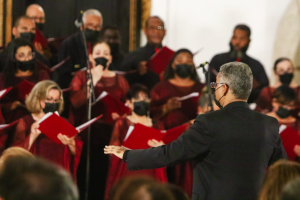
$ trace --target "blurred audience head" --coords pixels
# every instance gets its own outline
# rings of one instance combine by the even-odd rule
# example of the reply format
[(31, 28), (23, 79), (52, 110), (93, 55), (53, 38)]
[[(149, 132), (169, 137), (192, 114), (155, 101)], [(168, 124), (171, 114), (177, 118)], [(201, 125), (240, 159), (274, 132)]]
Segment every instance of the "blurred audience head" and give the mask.
[(88, 42), (94, 42), (100, 39), (100, 32), (102, 28), (103, 22), (102, 14), (98, 10), (94, 9), (87, 9), (83, 14), (82, 19), (85, 36)]
[(16, 157), (12, 157), (7, 159), (0, 173), (0, 197), (4, 200), (71, 200), (75, 200), (79, 199), (77, 189), (70, 176), (67, 172), (60, 168), (44, 160), (38, 158)]
[(289, 182), (295, 179), (300, 177), (300, 164), (295, 162), (283, 160), (280, 160), (273, 164), (269, 169), (265, 178), (264, 183), (259, 196), (259, 200), (278, 200), (280, 199), (280, 195), (284, 186)]
[(29, 94), (25, 102), (27, 108), (30, 113), (33, 113), (38, 114), (42, 112), (46, 114), (49, 112), (56, 112), (61, 113), (63, 110), (64, 103), (62, 91), (58, 85), (53, 81), (49, 80), (45, 80), (37, 83), (33, 88)]
[[(101, 67), (104, 69), (102, 70), (108, 69), (112, 61), (112, 58), (110, 46), (105, 42), (96, 42), (93, 46), (92, 50), (92, 54), (89, 55), (89, 59), (93, 66), (96, 67)], [(99, 66), (100, 65), (102, 66)]]
[(35, 28), (35, 24), (33, 20), (29, 17), (25, 15), (18, 18), (17, 19), (14, 24), (14, 26), (12, 30), (12, 34), (13, 34), (15, 38), (22, 38), (28, 40), (32, 44), (35, 38), (35, 34), (36, 32)]
[(0, 172), (1, 170), (3, 165), (8, 158), (15, 157), (22, 157), (30, 159), (30, 158), (34, 158), (34, 156), (28, 151), (20, 147), (11, 147), (7, 149), (3, 151), (3, 152), (0, 158)]
[(41, 32), (44, 28), (45, 20), (45, 13), (43, 9), (40, 5), (36, 4), (32, 4), (28, 6), (26, 11), (26, 15), (32, 19), (35, 23), (37, 29), (38, 28)]
[(286, 185), (282, 191), (280, 200), (300, 200), (300, 178), (296, 178), (298, 179), (295, 179), (286, 184)]
[(211, 99), (212, 102), (214, 112), (215, 110), (219, 110), (219, 107), (215, 104), (214, 99), (214, 97), (212, 93), (209, 97), (209, 94), (207, 92), (203, 92), (201, 96), (199, 97), (198, 102), (198, 114), (204, 114), (211, 111), (211, 107), (209, 105)]
[(109, 200), (163, 200), (175, 200), (170, 190), (164, 185), (149, 177), (140, 176), (137, 176), (133, 177), (126, 177), (122, 179), (111, 189), (110, 193)]
[(136, 114), (140, 116), (144, 116), (148, 114), (149, 113), (150, 105), (150, 92), (147, 87), (141, 84), (135, 84), (130, 87), (128, 92), (127, 95), (127, 99), (126, 103), (131, 110)]
[(280, 118), (286, 118), (291, 115), (290, 111), (295, 109), (298, 103), (298, 95), (296, 91), (292, 88), (291, 88), (287, 85), (282, 85), (277, 88), (276, 88), (272, 94), (272, 105), (273, 109)]
[(160, 47), (162, 44), (162, 40), (163, 40), (166, 33), (166, 32), (163, 20), (157, 16), (151, 16), (146, 20), (145, 25), (144, 32), (147, 38), (148, 43), (155, 46), (156, 47)]
[(195, 81), (199, 81), (199, 79), (194, 63), (193, 58), (193, 54), (190, 50), (186, 49), (181, 49), (176, 52), (175, 53), (169, 64), (166, 69), (163, 75), (163, 80), (167, 80), (171, 79), (175, 77), (175, 75), (183, 79), (188, 78)]
[[(245, 54), (249, 46), (251, 39), (250, 41), (251, 32), (250, 28), (247, 25), (243, 24), (238, 24), (234, 29), (232, 37), (230, 43), (231, 52), (242, 53), (240, 54)], [(237, 55), (235, 56), (239, 57), (241, 56)]]
[(111, 51), (111, 55), (115, 56), (119, 54), (120, 50), (120, 46), (121, 42), (120, 32), (116, 25), (106, 25), (102, 30), (102, 40), (107, 43), (109, 44)]
[(295, 70), (292, 61), (288, 58), (283, 57), (278, 59), (277, 59), (274, 64), (274, 68), (273, 68), (277, 81), (283, 84), (288, 85), (290, 84), (294, 76), (294, 72)]
[(174, 200), (189, 200), (188, 196), (187, 195), (182, 189), (177, 186), (170, 184), (166, 184), (166, 186), (171, 192), (174, 198)]

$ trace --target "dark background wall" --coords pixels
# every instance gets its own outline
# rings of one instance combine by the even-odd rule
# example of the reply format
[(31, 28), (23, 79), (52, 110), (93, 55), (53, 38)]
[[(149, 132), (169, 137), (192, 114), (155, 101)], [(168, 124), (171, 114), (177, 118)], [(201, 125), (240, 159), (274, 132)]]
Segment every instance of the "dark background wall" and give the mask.
[(130, 0), (13, 0), (13, 22), (18, 17), (24, 14), (28, 5), (35, 3), (40, 5), (44, 8), (46, 20), (45, 27), (45, 33), (50, 37), (56, 37), (68, 36), (78, 31), (78, 29), (74, 23), (78, 17), (81, 10), (84, 10), (92, 8), (97, 9), (102, 13), (103, 17), (103, 25), (113, 24), (118, 26), (121, 33), (122, 49), (124, 52), (128, 52), (129, 42), (129, 32), (130, 10)]

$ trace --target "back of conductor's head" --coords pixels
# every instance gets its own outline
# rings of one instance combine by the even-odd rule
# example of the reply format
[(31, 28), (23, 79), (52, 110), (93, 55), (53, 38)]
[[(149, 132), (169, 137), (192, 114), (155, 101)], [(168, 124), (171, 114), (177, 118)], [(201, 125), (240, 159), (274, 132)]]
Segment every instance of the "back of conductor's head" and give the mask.
[(251, 69), (247, 64), (240, 62), (231, 62), (223, 65), (222, 65), (218, 74), (218, 82), (225, 83), (228, 87), (230, 92), (233, 96), (235, 99), (244, 100), (248, 100), (248, 96), (249, 97), (252, 90), (253, 79), (253, 75)]
[(37, 158), (28, 158), (15, 156), (7, 159), (4, 164), (0, 172), (0, 197), (4, 200), (75, 200), (79, 199), (77, 189), (70, 176), (67, 172), (60, 168), (44, 160)]

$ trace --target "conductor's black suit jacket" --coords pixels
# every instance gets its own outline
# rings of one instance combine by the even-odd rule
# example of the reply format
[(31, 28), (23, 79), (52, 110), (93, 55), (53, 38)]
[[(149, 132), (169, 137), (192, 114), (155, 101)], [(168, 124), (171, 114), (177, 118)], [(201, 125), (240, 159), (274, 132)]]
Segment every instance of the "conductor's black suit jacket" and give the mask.
[(167, 145), (143, 150), (138, 150), (126, 151), (123, 158), (127, 165), (129, 170), (135, 170), (155, 168), (176, 164), (183, 161), (194, 159), (196, 163), (194, 170), (192, 200), (204, 199), (211, 200), (256, 200), (263, 181), (267, 167), (279, 159), (286, 158), (286, 154), (279, 134), (279, 127), (278, 122), (275, 118), (264, 115), (254, 111), (250, 110), (246, 102), (238, 101), (229, 104), (220, 110), (198, 116), (193, 124), (186, 133), (182, 134), (178, 139)]

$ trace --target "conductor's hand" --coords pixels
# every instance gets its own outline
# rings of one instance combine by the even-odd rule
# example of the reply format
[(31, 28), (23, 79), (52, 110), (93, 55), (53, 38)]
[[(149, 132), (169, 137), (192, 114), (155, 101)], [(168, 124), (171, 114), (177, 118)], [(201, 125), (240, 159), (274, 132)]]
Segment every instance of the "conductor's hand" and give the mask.
[(154, 139), (150, 140), (148, 140), (147, 144), (152, 147), (156, 147), (161, 146), (166, 144), (162, 141), (158, 141)]
[(104, 154), (112, 154), (120, 158), (121, 159), (123, 159), (123, 156), (126, 149), (125, 148), (120, 146), (115, 146), (111, 145), (109, 146), (105, 146), (104, 150)]

